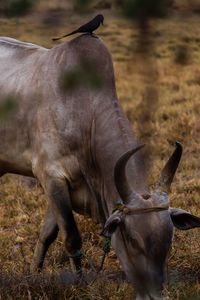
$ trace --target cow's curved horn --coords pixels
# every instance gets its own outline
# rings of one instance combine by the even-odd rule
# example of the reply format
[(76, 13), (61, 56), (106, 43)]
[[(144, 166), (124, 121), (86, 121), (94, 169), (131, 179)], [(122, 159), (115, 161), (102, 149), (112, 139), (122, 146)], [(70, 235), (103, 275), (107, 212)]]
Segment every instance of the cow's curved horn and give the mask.
[(176, 143), (176, 148), (168, 161), (162, 171), (157, 184), (156, 187), (156, 191), (160, 192), (164, 192), (168, 193), (175, 174), (181, 158), (182, 154), (182, 147), (181, 143), (177, 142)]
[(128, 202), (129, 202), (130, 196), (133, 193), (128, 183), (126, 175), (126, 165), (131, 156), (145, 146), (143, 145), (140, 146), (129, 151), (122, 155), (118, 160), (115, 166), (114, 171), (114, 178), (116, 187), (119, 194), (121, 198), (125, 203)]

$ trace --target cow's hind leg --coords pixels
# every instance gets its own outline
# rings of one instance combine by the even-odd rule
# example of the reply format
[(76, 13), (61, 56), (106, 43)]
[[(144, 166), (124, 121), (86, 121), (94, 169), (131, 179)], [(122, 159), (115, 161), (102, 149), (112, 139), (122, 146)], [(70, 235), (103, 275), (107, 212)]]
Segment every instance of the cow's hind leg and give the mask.
[(51, 208), (49, 207), (46, 214), (43, 226), (42, 226), (37, 244), (35, 249), (32, 263), (30, 268), (31, 272), (38, 272), (42, 270), (43, 265), (46, 253), (49, 247), (57, 237), (59, 229), (55, 219), (55, 217), (53, 213)]

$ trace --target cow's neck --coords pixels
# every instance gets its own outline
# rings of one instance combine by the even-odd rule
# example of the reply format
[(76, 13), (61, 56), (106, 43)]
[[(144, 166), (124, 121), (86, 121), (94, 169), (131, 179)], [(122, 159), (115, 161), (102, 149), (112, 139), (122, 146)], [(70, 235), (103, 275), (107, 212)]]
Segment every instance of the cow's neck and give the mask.
[[(96, 105), (93, 135), (93, 150), (95, 159), (98, 166), (101, 180), (101, 196), (108, 208), (109, 213), (111, 212), (119, 196), (114, 183), (114, 168), (116, 163), (120, 156), (130, 149), (137, 147), (140, 144), (134, 136), (128, 120), (122, 110), (116, 97), (113, 97), (108, 99), (104, 99)], [(131, 158), (127, 165), (127, 174), (131, 185), (134, 190), (141, 193), (146, 192), (148, 188), (146, 184), (144, 161), (141, 153), (137, 153), (133, 158)]]

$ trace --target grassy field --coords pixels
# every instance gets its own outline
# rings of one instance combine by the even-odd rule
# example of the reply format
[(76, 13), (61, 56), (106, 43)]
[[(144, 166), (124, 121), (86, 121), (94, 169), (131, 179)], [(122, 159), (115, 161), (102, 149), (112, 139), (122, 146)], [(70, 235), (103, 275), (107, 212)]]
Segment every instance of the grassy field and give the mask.
[[(175, 10), (168, 18), (153, 20), (150, 25), (149, 32), (149, 48), (145, 51), (141, 51), (141, 37), (137, 25), (120, 17), (115, 10), (103, 10), (106, 19), (105, 26), (100, 28), (98, 33), (112, 53), (115, 71), (118, 95), (124, 109), (136, 133), (147, 146), (150, 154), (149, 159), (150, 172), (149, 183), (153, 188), (161, 168), (173, 149), (173, 145), (176, 140), (182, 142), (184, 149), (183, 158), (175, 180), (172, 187), (171, 198), (171, 206), (180, 207), (200, 216), (200, 124), (199, 120), (200, 112), (200, 12), (186, 10), (188, 1), (183, 1), (184, 5), (180, 8)], [(134, 291), (129, 284), (121, 280), (110, 280), (108, 285), (107, 273), (112, 271), (116, 273), (121, 270), (115, 254), (112, 250), (105, 262), (105, 275), (98, 278), (94, 283), (87, 286), (66, 286), (53, 281), (49, 281), (44, 277), (57, 274), (70, 269), (70, 265), (64, 253), (64, 248), (61, 238), (53, 245), (48, 254), (43, 275), (34, 277), (34, 284), (30, 284), (29, 268), (46, 205), (46, 199), (41, 188), (28, 189), (14, 175), (7, 175), (0, 179), (0, 268), (1, 280), (5, 278), (4, 284), (0, 285), (0, 299), (96, 299), (127, 300), (132, 299)], [(55, 0), (49, 4), (43, 0), (31, 15), (21, 18), (0, 18), (1, 35), (8, 36), (27, 41), (40, 44), (47, 47), (53, 47), (52, 37), (68, 32), (89, 19), (94, 11), (89, 14), (80, 16), (73, 13), (70, 6), (66, 6), (64, 1), (60, 1), (58, 6)], [(169, 299), (191, 300), (200, 299), (200, 231), (196, 229), (188, 232), (175, 231), (174, 241), (169, 264), (170, 275), (169, 286)], [(90, 220), (77, 215), (79, 226), (82, 233), (84, 252), (94, 260), (95, 264), (99, 264), (102, 253), (102, 241), (99, 236), (100, 228)], [(17, 284), (7, 281), (8, 277), (16, 278)], [(85, 270), (90, 269), (85, 259)]]

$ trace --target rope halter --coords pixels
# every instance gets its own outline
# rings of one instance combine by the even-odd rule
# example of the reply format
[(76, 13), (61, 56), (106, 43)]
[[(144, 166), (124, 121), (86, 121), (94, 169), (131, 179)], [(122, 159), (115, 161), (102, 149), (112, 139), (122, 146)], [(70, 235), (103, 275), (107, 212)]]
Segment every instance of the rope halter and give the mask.
[(164, 204), (162, 205), (149, 207), (139, 208), (135, 208), (127, 207), (126, 205), (122, 204), (118, 205), (117, 205), (113, 211), (113, 213), (122, 212), (123, 215), (132, 215), (143, 214), (153, 212), (157, 212), (170, 209), (168, 204)]

